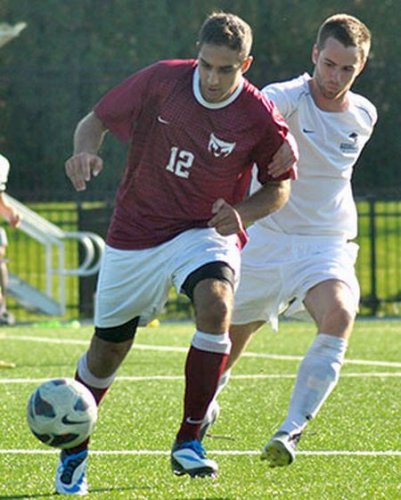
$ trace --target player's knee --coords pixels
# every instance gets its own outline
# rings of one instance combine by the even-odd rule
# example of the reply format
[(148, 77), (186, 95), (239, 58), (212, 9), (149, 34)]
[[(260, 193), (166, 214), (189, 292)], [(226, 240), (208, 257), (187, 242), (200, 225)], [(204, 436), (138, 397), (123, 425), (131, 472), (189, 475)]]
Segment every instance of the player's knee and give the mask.
[[(235, 277), (234, 272), (230, 266), (226, 263), (221, 261), (216, 262), (211, 262), (204, 265), (192, 272), (186, 279), (182, 286), (182, 290), (193, 302), (194, 300), (195, 289), (199, 289), (199, 285), (206, 280), (214, 280), (217, 282), (226, 283), (232, 292), (234, 288)], [(209, 290), (208, 293), (210, 295)]]
[(342, 331), (346, 332), (352, 328), (355, 318), (356, 312), (350, 308), (343, 304), (338, 304), (331, 308), (325, 316), (324, 321), (325, 325), (328, 325), (325, 330), (332, 328), (338, 331)]
[(136, 317), (123, 324), (113, 327), (108, 327), (104, 328), (100, 327), (95, 327), (95, 336), (98, 338), (111, 343), (111, 347), (114, 344), (120, 344), (125, 342), (129, 340), (133, 340), (135, 336), (139, 321), (139, 317)]
[(232, 306), (231, 292), (227, 294), (220, 294), (209, 293), (197, 294), (194, 302), (197, 328), (203, 331), (219, 333), (228, 331), (231, 314)]
[(345, 327), (347, 327), (353, 324), (355, 317), (355, 311), (351, 310), (350, 308), (343, 305), (342, 305), (337, 308), (336, 313), (337, 321)]
[(233, 270), (224, 262), (211, 262), (194, 271), (186, 280), (182, 288), (185, 293), (191, 298), (195, 309), (197, 327), (203, 331), (212, 332), (220, 332), (228, 330), (232, 310), (234, 282), (235, 278)]
[(115, 327), (107, 328), (96, 327), (94, 336), (92, 340), (88, 354), (88, 363), (91, 373), (97, 377), (104, 378), (111, 376), (115, 373), (131, 348), (134, 338), (138, 321), (138, 317), (124, 324)]
[(230, 316), (232, 308), (232, 302), (229, 297), (223, 296), (210, 296), (208, 300), (203, 302), (202, 306), (197, 309), (201, 309), (203, 314), (208, 316), (212, 322), (216, 322), (224, 321)]

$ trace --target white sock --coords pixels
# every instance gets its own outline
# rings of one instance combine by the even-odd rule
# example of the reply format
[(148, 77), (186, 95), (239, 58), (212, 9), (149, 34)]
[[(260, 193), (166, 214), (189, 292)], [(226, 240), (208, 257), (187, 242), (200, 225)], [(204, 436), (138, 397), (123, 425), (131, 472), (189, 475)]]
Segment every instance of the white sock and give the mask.
[(229, 381), (231, 373), (231, 369), (226, 371), (221, 375), (217, 389), (213, 399), (210, 403), (204, 418), (204, 422), (208, 422), (212, 420), (212, 416), (214, 411), (214, 408), (217, 403), (217, 398), (223, 389), (225, 388)]
[(319, 333), (306, 354), (299, 368), (295, 386), (292, 394), (287, 417), (279, 429), (288, 433), (302, 431), (308, 422), (315, 417), (319, 410), (338, 382), (341, 367), (343, 363), (347, 345), (347, 340), (335, 336), (322, 333)]
[(229, 354), (231, 349), (231, 341), (228, 332), (221, 334), (212, 334), (204, 332), (197, 330), (194, 335), (192, 339), (192, 346), (200, 350), (209, 352), (213, 352), (223, 354)]
[(78, 362), (78, 367), (77, 369), (80, 379), (88, 385), (95, 388), (101, 389), (105, 389), (109, 387), (113, 382), (116, 376), (116, 372), (110, 376), (106, 378), (99, 378), (92, 374), (89, 369), (87, 362), (87, 353), (84, 353), (81, 357)]
[(230, 369), (226, 371), (221, 375), (219, 382), (214, 398), (215, 400), (224, 388), (225, 388), (229, 381), (231, 374), (231, 369)]

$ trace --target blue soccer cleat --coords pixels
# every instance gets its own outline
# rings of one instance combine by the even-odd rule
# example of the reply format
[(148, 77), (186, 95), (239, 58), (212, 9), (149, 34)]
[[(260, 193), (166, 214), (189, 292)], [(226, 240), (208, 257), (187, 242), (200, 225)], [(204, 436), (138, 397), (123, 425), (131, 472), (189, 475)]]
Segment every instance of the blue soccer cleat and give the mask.
[(69, 455), (63, 451), (61, 452), (60, 459), (56, 472), (55, 488), (57, 493), (83, 496), (88, 493), (88, 487), (86, 475), (86, 471), (88, 459), (88, 450), (84, 450), (78, 453)]
[(191, 477), (204, 477), (208, 476), (213, 478), (217, 476), (218, 467), (216, 462), (206, 458), (206, 453), (200, 441), (195, 440), (178, 443), (174, 443), (171, 453), (171, 464), (174, 474), (181, 476), (187, 474)]

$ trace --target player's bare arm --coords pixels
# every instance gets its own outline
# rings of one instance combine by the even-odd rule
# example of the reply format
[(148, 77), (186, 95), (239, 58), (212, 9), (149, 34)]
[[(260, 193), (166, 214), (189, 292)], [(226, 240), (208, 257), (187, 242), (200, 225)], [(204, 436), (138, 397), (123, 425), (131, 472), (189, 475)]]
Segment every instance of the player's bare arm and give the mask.
[(97, 176), (103, 168), (103, 160), (97, 154), (103, 140), (106, 130), (101, 122), (92, 111), (82, 119), (77, 126), (74, 136), (74, 153), (72, 157), (67, 160), (65, 166), (66, 174), (77, 191), (81, 191), (86, 189), (86, 183), (90, 181), (93, 176)]
[(222, 199), (218, 199), (214, 204), (212, 210), (214, 215), (208, 222), (208, 227), (214, 227), (221, 235), (226, 236), (241, 232), (245, 226), (253, 222), (274, 212), (280, 208), (288, 201), (290, 192), (290, 180), (274, 181), (267, 183), (244, 201), (234, 207), (230, 205)]
[(261, 186), (261, 188), (235, 207), (239, 214), (244, 225), (247, 225), (278, 210), (287, 203), (290, 194), (291, 184), (291, 180), (283, 180), (281, 181), (271, 181)]
[(3, 193), (0, 193), (0, 213), (9, 223), (11, 227), (18, 227), (19, 224), (21, 220), (21, 215), (18, 210), (13, 207), (7, 203), (3, 195)]

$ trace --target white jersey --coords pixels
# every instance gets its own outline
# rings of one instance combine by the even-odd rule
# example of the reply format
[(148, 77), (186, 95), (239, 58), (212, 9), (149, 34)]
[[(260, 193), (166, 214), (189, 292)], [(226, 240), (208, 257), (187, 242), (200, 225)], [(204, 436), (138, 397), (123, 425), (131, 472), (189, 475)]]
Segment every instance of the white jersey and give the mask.
[(0, 192), (1, 192), (5, 191), (9, 173), (10, 167), (9, 161), (3, 156), (0, 153)]
[(355, 238), (357, 231), (357, 213), (352, 193), (351, 180), (353, 168), (364, 146), (370, 137), (377, 119), (376, 107), (365, 98), (349, 91), (349, 108), (343, 112), (326, 112), (317, 107), (312, 97), (309, 86), (310, 75), (306, 74), (286, 82), (268, 85), (261, 91), (274, 102), (285, 119), (299, 146), (301, 152), (298, 164), (298, 179), (293, 183), (290, 198), (287, 204), (278, 211), (256, 223), (273, 231), (296, 235), (336, 236), (346, 240)]

